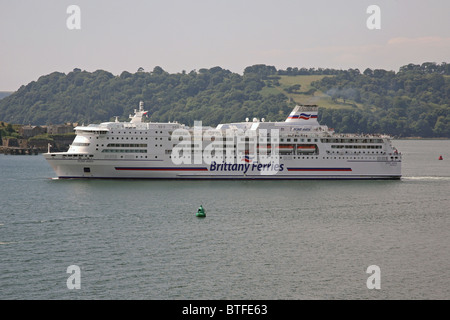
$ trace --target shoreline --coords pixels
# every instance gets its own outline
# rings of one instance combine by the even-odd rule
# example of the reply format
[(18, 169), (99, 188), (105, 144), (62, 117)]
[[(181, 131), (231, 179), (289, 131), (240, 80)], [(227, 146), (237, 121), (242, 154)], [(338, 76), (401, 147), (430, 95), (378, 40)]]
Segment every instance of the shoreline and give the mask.
[(399, 138), (393, 137), (392, 140), (450, 140), (450, 137), (432, 137), (428, 138), (418, 137), (403, 137)]

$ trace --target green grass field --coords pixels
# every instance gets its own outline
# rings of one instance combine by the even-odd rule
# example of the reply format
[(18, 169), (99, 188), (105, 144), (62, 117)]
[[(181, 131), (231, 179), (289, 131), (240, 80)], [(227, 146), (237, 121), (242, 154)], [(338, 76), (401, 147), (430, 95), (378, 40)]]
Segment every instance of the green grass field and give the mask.
[[(313, 95), (311, 94), (305, 94), (312, 89), (311, 83), (322, 79), (325, 77), (332, 77), (327, 75), (298, 75), (296, 76), (280, 76), (279, 82), (280, 86), (264, 87), (261, 93), (264, 95), (282, 93), (286, 95), (297, 104), (315, 104), (321, 107), (325, 108), (348, 109), (355, 108), (351, 105), (356, 105), (359, 109), (361, 106), (353, 101), (348, 100), (344, 103), (341, 98), (336, 101), (332, 101), (331, 97), (319, 90), (316, 90)], [(298, 92), (287, 93), (286, 89), (297, 84), (301, 86)]]

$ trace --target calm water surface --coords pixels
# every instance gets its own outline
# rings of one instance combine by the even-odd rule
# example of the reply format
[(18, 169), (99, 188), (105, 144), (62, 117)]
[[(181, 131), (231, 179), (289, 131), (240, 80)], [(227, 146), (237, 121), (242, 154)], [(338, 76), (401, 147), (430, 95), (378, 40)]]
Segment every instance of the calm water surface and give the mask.
[[(403, 178), (399, 181), (172, 181), (54, 180), (55, 175), (42, 156), (0, 156), (0, 256), (0, 299), (450, 299), (450, 140), (440, 141), (429, 140), (413, 141), (399, 140), (394, 143), (403, 154)], [(381, 290), (369, 290), (365, 284), (369, 276), (365, 271), (372, 264), (381, 268)], [(81, 268), (81, 290), (69, 290), (66, 284), (70, 264)], [(201, 203), (208, 211), (205, 219), (195, 218), (195, 212)], [(444, 156), (444, 161), (438, 161), (439, 154)]]

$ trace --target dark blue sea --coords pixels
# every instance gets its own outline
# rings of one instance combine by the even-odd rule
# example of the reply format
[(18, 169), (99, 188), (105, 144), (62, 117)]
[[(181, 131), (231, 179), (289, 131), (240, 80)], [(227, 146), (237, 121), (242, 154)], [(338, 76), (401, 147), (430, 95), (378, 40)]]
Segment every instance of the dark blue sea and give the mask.
[[(393, 143), (403, 155), (403, 178), (398, 181), (211, 181), (57, 180), (54, 173), (42, 156), (0, 156), (0, 299), (52, 300), (57, 299), (271, 299), (303, 300), (319, 299), (450, 299), (450, 140), (398, 140)], [(367, 268), (373, 265), (379, 266), (378, 281), (380, 289), (369, 289)], [(195, 214), (200, 204), (206, 209), (206, 218), (197, 218)], [(68, 272), (68, 266), (79, 267), (79, 272)], [(69, 289), (68, 282), (79, 285), (79, 289)]]

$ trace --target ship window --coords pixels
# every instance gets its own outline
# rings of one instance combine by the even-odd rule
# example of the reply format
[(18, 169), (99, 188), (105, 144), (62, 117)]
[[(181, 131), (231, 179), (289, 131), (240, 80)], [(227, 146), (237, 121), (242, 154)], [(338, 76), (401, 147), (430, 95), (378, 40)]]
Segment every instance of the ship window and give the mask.
[(84, 167), (83, 170), (85, 173), (90, 173), (91, 172), (89, 167)]
[(89, 143), (72, 143), (72, 146), (88, 146), (91, 144)]

